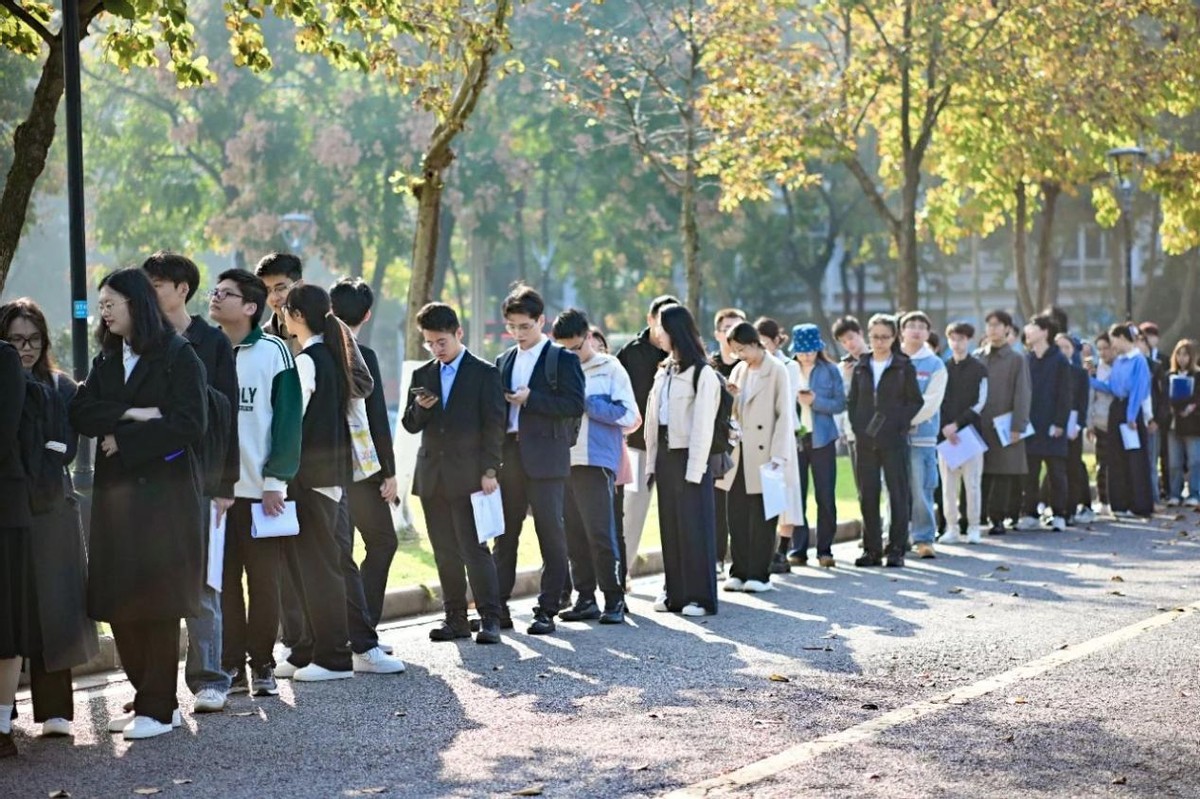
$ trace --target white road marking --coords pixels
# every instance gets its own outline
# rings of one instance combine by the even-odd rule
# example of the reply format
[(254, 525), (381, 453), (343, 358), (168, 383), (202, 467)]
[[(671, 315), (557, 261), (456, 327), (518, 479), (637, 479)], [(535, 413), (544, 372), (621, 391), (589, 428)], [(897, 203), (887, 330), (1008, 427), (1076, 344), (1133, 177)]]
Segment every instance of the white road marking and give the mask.
[(987, 679), (897, 709), (844, 730), (811, 740), (723, 775), (696, 783), (664, 795), (661, 799), (705, 799), (722, 796), (743, 795), (746, 787), (761, 782), (829, 752), (868, 740), (893, 728), (994, 692), (1023, 680), (1029, 679), (1135, 638), (1147, 632), (1172, 623), (1200, 611), (1200, 601), (1156, 615), (1106, 634), (1070, 646)]

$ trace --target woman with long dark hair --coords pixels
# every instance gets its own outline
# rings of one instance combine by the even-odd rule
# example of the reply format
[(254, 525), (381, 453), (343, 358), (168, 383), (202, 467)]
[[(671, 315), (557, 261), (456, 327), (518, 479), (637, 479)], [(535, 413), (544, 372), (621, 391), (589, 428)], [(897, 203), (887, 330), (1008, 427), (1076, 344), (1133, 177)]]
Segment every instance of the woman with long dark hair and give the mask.
[(685, 306), (673, 305), (662, 309), (655, 337), (669, 356), (657, 373), (648, 398), (644, 428), (647, 447), (647, 473), (656, 475), (665, 572), (665, 591), (655, 604), (655, 610), (677, 612), (690, 616), (703, 616), (717, 613), (715, 517), (713, 482), (709, 461), (722, 388), (716, 372), (709, 366), (695, 321)]
[[(1171, 410), (1171, 424), (1168, 432), (1169, 464), (1168, 484), (1169, 490), (1168, 505), (1179, 505), (1182, 501), (1190, 507), (1200, 506), (1200, 409), (1200, 366), (1197, 362), (1197, 345), (1190, 339), (1182, 339), (1176, 345), (1171, 356), (1168, 383), (1168, 394)], [(1187, 500), (1183, 499), (1184, 474), (1186, 470), (1188, 489)]]
[(88, 601), (89, 616), (110, 624), (123, 667), (136, 691), (132, 714), (113, 721), (108, 728), (132, 740), (165, 734), (180, 724), (176, 694), (179, 666), (180, 619), (198, 614), (203, 573), (202, 488), (197, 451), (207, 424), (206, 381), (203, 366), (191, 345), (163, 322), (150, 278), (140, 269), (128, 268), (111, 273), (100, 282), (97, 336), (101, 349), (70, 407), (70, 420), (80, 434), (98, 439), (91, 514)]
[(43, 736), (70, 736), (73, 711), (71, 668), (84, 664), (99, 650), (95, 625), (87, 618), (86, 599), (87, 572), (85, 546), (77, 503), (65, 468), (75, 456), (77, 438), (67, 421), (67, 408), (78, 389), (71, 378), (56, 368), (47, 322), (41, 308), (30, 298), (20, 298), (0, 307), (0, 338), (12, 344), (18, 351), (26, 377), (40, 383), (43, 406), (42, 440), (35, 442), (43, 451), (42, 476), (55, 483), (34, 509), (27, 563), (26, 600), (29, 668), (35, 722), (41, 723)]
[(847, 401), (847, 412), (857, 440), (857, 471), (860, 489), (864, 553), (854, 564), (861, 567), (883, 565), (884, 555), (880, 509), (881, 493), (880, 472), (887, 485), (891, 515), (886, 563), (890, 567), (903, 567), (908, 546), (909, 512), (909, 455), (908, 432), (912, 420), (924, 404), (912, 362), (898, 347), (896, 318), (878, 313), (868, 323), (869, 352), (860, 358), (853, 371)]
[(301, 460), (298, 472), (289, 485), (289, 498), (295, 501), (300, 533), (288, 540), (285, 548), (288, 567), (299, 591), (306, 620), (306, 632), (292, 648), (286, 661), (276, 668), (276, 676), (302, 681), (323, 681), (353, 677), (354, 670), (387, 673), (404, 671), (404, 662), (386, 655), (375, 644), (362, 653), (352, 653), (349, 640), (346, 581), (337, 536), (338, 505), (353, 478), (347, 414), (352, 390), (350, 347), (345, 328), (332, 313), (329, 294), (320, 286), (304, 284), (290, 290), (283, 310), (288, 330), (296, 336), (301, 348), (296, 357), (303, 407)]
[(1109, 412), (1108, 426), (1110, 441), (1107, 479), (1110, 504), (1113, 512), (1119, 517), (1139, 516), (1147, 519), (1154, 511), (1154, 501), (1151, 493), (1150, 464), (1146, 456), (1148, 437), (1141, 407), (1151, 392), (1151, 374), (1149, 364), (1136, 345), (1137, 330), (1125, 324), (1113, 324), (1108, 332), (1115, 355), (1107, 382), (1091, 376), (1091, 388), (1114, 397)]

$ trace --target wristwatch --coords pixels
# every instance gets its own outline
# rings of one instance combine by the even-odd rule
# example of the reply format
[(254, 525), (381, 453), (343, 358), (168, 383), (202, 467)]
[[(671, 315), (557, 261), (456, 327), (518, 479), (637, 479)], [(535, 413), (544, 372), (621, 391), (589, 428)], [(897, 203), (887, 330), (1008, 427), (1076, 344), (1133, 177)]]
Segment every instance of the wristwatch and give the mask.
[(496, 470), (494, 468), (490, 468), (485, 471), (483, 476), (487, 478), (494, 479), (496, 478), (497, 474)]

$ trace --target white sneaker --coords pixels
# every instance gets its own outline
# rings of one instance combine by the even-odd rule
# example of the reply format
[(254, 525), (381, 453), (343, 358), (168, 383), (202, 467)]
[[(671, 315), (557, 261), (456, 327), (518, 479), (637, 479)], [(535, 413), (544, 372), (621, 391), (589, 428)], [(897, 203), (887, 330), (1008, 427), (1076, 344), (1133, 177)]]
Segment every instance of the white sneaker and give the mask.
[(743, 591), (747, 593), (759, 593), (777, 590), (770, 582), (765, 582), (754, 580), (747, 580), (744, 584)]
[(292, 679), (297, 671), (297, 667), (289, 661), (285, 659), (281, 659), (275, 667), (274, 674), (277, 679)]
[(739, 578), (733, 577), (728, 577), (722, 585), (722, 590), (730, 592), (739, 592), (744, 590), (745, 582)]
[(1039, 522), (1037, 518), (1030, 516), (1021, 516), (1018, 520), (1014, 528), (1019, 531), (1037, 530), (1039, 526)]
[(938, 544), (957, 544), (962, 543), (963, 539), (957, 528), (953, 529), (948, 529), (938, 540)]
[[(112, 720), (108, 723), (108, 731), (112, 733), (117, 733), (122, 732), (132, 724), (138, 718), (149, 718), (147, 717), (139, 717), (134, 713), (130, 713)], [(172, 716), (172, 721), (171, 726), (177, 728), (182, 725), (181, 715), (179, 709), (174, 709)]]
[(967, 537), (967, 543), (973, 545), (982, 544), (982, 529), (978, 526), (972, 526), (968, 528)]
[(1086, 524), (1090, 524), (1094, 522), (1096, 518), (1096, 513), (1089, 507), (1084, 506), (1076, 515), (1075, 518), (1077, 523)]
[(668, 612), (667, 599), (667, 594), (663, 591), (656, 599), (653, 605), (653, 610), (656, 612)]
[(132, 722), (124, 728), (123, 735), (126, 740), (137, 740), (155, 737), (171, 732), (175, 728), (175, 724), (165, 724), (147, 716), (136, 716)]
[(1194, 496), (1190, 496), (1185, 499), (1183, 504), (1188, 507), (1194, 508), (1200, 506), (1200, 499)]
[(71, 724), (68, 720), (58, 717), (43, 721), (41, 735), (43, 737), (69, 737), (71, 734)]
[(1107, 503), (1100, 503), (1095, 515), (1099, 516), (1112, 515), (1111, 505)]
[(709, 615), (708, 611), (697, 603), (690, 603), (681, 609), (681, 615), (691, 617), (701, 617)]
[(378, 646), (364, 653), (353, 655), (353, 670), (360, 673), (393, 674), (405, 672), (405, 665), (402, 660), (386, 653)]
[(381, 642), (380, 641), (377, 645), (379, 649), (388, 655), (394, 655), (394, 649), (392, 645)]
[(1176, 507), (1180, 505), (1182, 501), (1178, 498), (1172, 497), (1167, 500), (1166, 505), (1169, 507)]
[(226, 706), (226, 695), (222, 692), (213, 688), (204, 688), (196, 695), (194, 705), (193, 712), (198, 713), (214, 713), (223, 711)]
[(309, 665), (296, 669), (292, 677), (295, 682), (314, 682), (347, 679), (354, 677), (354, 671), (333, 671), (320, 666), (312, 662)]
[(1055, 516), (1051, 519), (1049, 527), (1055, 531), (1062, 532), (1066, 531), (1067, 527), (1064, 517), (1059, 516)]

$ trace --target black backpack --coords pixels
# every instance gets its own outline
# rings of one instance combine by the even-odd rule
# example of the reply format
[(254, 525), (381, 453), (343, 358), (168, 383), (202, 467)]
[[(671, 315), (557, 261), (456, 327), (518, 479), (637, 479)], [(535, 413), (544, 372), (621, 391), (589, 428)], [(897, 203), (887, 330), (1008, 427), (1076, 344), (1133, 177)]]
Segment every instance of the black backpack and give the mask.
[(30, 509), (36, 515), (48, 513), (65, 497), (65, 471), (67, 440), (66, 410), (61, 397), (55, 387), (44, 383), (31, 374), (25, 374), (25, 397), (18, 434), (19, 446), (28, 481)]
[[(555, 343), (548, 343), (549, 350), (544, 365), (544, 373), (553, 393), (558, 393), (558, 369), (560, 358), (563, 348)], [(582, 417), (578, 417), (568, 417), (562, 421), (565, 426), (570, 447), (575, 447), (581, 427)]]
[[(734, 398), (727, 388), (725, 378), (718, 370), (712, 369), (720, 384), (720, 393), (717, 413), (714, 423), (713, 437), (709, 455), (728, 455), (732, 453), (734, 445), (730, 439), (733, 431), (732, 418)], [(694, 368), (693, 381), (693, 391), (697, 391), (701, 372), (706, 364), (699, 364)]]
[[(232, 409), (228, 398), (211, 384), (206, 384), (207, 423), (202, 440), (194, 448), (194, 452), (200, 463), (202, 488), (204, 495), (208, 497), (216, 496), (223, 477), (232, 421)], [(171, 360), (172, 365), (180, 347), (191, 344), (185, 338), (177, 337), (172, 340)]]

